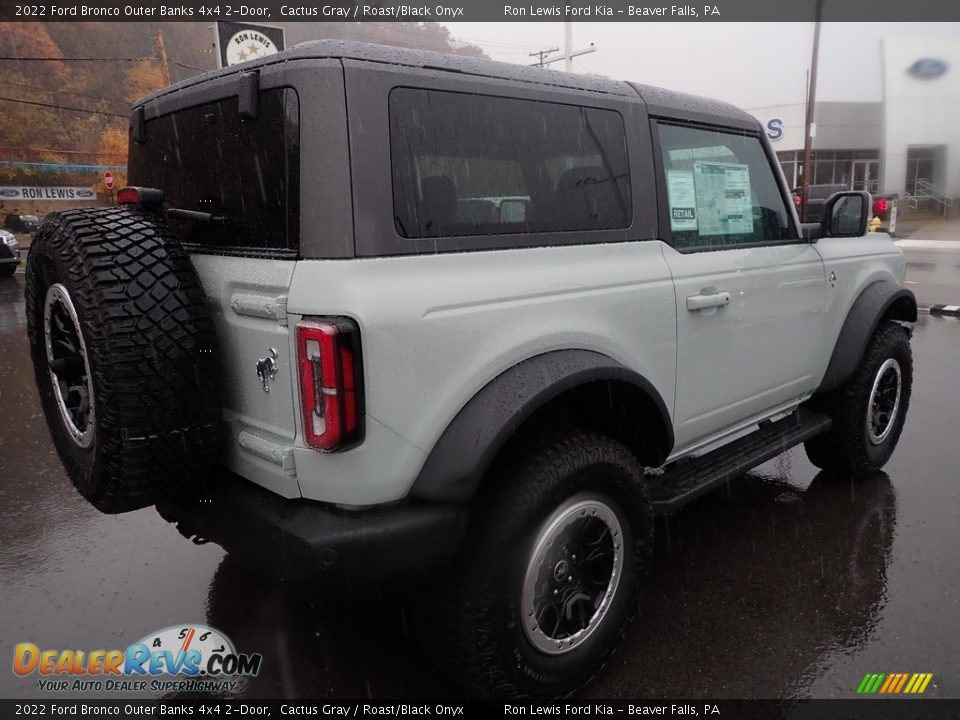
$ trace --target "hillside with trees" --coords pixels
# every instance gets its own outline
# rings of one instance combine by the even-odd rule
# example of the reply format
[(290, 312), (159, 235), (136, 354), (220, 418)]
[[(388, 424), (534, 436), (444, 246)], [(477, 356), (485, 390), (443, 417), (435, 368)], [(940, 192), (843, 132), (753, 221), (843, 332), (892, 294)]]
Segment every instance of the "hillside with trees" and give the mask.
[[(0, 159), (9, 162), (123, 166), (126, 160), (128, 112), (133, 101), (164, 86), (155, 35), (159, 29), (168, 59), (169, 72), (172, 83), (217, 67), (211, 23), (53, 23), (0, 23)], [(349, 39), (483, 57), (481, 48), (455, 41), (447, 29), (435, 23), (277, 23), (285, 28), (287, 46), (321, 38)], [(98, 174), (0, 164), (0, 185), (81, 185), (103, 190)], [(118, 185), (125, 179), (116, 171)]]

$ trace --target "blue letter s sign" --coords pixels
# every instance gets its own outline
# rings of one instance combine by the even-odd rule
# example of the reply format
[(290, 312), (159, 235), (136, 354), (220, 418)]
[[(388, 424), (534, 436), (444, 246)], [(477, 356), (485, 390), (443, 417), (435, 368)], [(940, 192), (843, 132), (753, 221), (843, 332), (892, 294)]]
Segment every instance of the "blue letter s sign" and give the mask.
[(772, 141), (780, 140), (784, 134), (782, 118), (771, 118), (766, 125), (766, 130), (768, 138)]

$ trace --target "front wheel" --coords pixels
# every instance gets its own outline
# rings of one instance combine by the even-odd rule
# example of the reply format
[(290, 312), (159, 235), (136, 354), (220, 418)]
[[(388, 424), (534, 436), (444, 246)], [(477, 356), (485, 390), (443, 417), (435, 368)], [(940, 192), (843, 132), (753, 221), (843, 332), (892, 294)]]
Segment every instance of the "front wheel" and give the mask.
[(879, 327), (870, 341), (860, 365), (854, 375), (844, 387), (819, 401), (821, 406), (833, 419), (833, 426), (829, 432), (807, 441), (804, 446), (808, 457), (816, 467), (845, 474), (862, 475), (883, 467), (895, 449), (904, 425), (912, 388), (912, 355), (907, 332), (901, 325), (886, 321)]
[(642, 467), (625, 447), (605, 437), (579, 432), (564, 435), (522, 456), (496, 480), (481, 499), (460, 560), (428, 612), (427, 639), (444, 666), (462, 684), (482, 697), (554, 697), (567, 695), (586, 685), (609, 660), (635, 613), (642, 576), (648, 564), (652, 537), (651, 509), (644, 488)]

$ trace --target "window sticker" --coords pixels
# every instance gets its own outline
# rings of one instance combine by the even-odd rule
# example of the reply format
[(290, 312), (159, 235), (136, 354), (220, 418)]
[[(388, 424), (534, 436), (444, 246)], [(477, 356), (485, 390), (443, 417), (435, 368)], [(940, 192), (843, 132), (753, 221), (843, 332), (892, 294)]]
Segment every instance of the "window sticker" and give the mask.
[(748, 166), (744, 164), (700, 162), (693, 162), (693, 171), (699, 221), (699, 230), (701, 235), (747, 234), (753, 232), (752, 200)]
[(670, 209), (671, 227), (672, 231), (695, 231), (698, 227), (696, 208), (696, 196), (693, 173), (688, 171), (668, 170), (668, 200)]

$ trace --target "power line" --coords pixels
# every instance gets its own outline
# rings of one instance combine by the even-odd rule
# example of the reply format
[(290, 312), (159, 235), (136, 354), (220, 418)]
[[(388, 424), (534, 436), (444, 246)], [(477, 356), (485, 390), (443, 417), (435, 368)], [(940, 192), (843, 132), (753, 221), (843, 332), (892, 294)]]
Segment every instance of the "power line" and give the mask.
[(100, 57), (78, 58), (52, 57), (30, 57), (0, 56), (0, 61), (31, 61), (54, 62), (152, 62), (157, 60), (153, 57)]
[(182, 68), (189, 69), (197, 70), (205, 72), (212, 70), (214, 68), (203, 68), (188, 64), (182, 62), (168, 56), (167, 60), (171, 63), (178, 66)]
[(0, 79), (0, 83), (49, 93), (67, 95), (80, 99), (87, 99), (100, 102), (115, 102), (115, 100), (111, 100), (107, 98), (98, 97), (66, 91), (57, 90), (49, 88), (32, 85), (24, 83), (20, 83), (8, 80)]
[(120, 157), (126, 157), (126, 153), (94, 150), (72, 150), (53, 148), (43, 148), (16, 146), (0, 146), (0, 151), (10, 152), (9, 151), (19, 152), (26, 151), (44, 153), (61, 154), (90, 155)]
[(544, 68), (546, 56), (552, 53), (560, 51), (558, 47), (552, 47), (550, 48), (542, 49), (538, 51), (528, 53), (528, 56), (533, 57), (535, 56), (539, 58), (537, 63), (533, 63), (533, 66)]
[(28, 105), (75, 112), (108, 116), (127, 119), (128, 115), (93, 110), (89, 109), (77, 108), (18, 99), (0, 96), (0, 101), (5, 101)]
[(12, 161), (4, 161), (0, 160), (0, 167), (14, 167), (23, 169), (50, 170), (61, 172), (99, 172), (105, 170), (124, 172), (128, 169), (126, 165), (71, 164), (57, 163), (28, 162)]
[(508, 48), (514, 48), (518, 50), (529, 50), (530, 44), (524, 44), (474, 38), (458, 35), (450, 35), (453, 41), (466, 44), (471, 43), (477, 45), (487, 45), (498, 46)]

